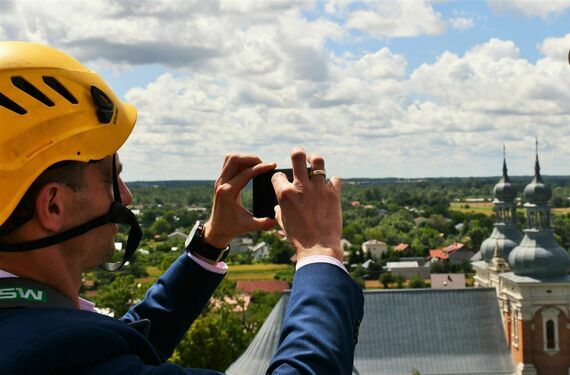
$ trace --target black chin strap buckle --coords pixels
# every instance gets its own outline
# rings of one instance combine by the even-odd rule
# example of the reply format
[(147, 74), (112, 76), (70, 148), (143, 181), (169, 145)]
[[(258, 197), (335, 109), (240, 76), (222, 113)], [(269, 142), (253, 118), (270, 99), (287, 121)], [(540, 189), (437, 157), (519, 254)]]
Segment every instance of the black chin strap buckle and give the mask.
[(114, 153), (112, 163), (112, 170), (114, 201), (111, 205), (109, 213), (109, 222), (117, 224), (125, 224), (130, 226), (127, 242), (122, 261), (118, 262), (107, 262), (101, 265), (101, 268), (113, 272), (118, 270), (123, 267), (126, 262), (130, 259), (135, 252), (142, 238), (142, 231), (133, 212), (128, 209), (122, 202), (118, 180), (116, 160), (116, 155)]
[(118, 262), (107, 262), (100, 266), (102, 268), (109, 271), (116, 271), (123, 267), (126, 262), (130, 259), (135, 252), (142, 238), (142, 231), (138, 223), (134, 214), (125, 206), (121, 203), (115, 201), (111, 206), (109, 214), (110, 223), (121, 224), (125, 224), (130, 226), (127, 242), (122, 261)]

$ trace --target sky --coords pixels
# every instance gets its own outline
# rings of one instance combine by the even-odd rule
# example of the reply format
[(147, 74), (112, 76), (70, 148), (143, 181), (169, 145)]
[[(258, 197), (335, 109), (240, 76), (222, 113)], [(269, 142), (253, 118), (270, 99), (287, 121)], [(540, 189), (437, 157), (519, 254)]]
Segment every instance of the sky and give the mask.
[(570, 1), (420, 1), (311, 1), (257, 0), (168, 1), (116, 0), (62, 1), (0, 0), (0, 40), (31, 41), (46, 44), (67, 52), (104, 77), (122, 99), (137, 106), (140, 115), (132, 135), (120, 151), (125, 181), (217, 179), (226, 153), (252, 153), (283, 168), (290, 167), (289, 153), (294, 146), (304, 147), (307, 152), (325, 157), (327, 174), (349, 178), (475, 176), (498, 176), (501, 171), (504, 144), (510, 175), (532, 175), (535, 155), (535, 138), (538, 138), (542, 173), (546, 175), (570, 175), (570, 68), (568, 60), (570, 45)]

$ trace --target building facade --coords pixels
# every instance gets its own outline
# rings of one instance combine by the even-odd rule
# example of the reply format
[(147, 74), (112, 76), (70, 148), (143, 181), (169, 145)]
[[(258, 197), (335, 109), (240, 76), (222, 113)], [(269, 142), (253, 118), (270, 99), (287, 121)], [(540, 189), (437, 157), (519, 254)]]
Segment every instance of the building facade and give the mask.
[[(514, 242), (516, 238), (516, 230), (502, 231), (499, 237), (494, 230), (488, 241), (483, 243), (481, 249), (482, 260), (472, 263), (476, 273), (475, 282), (477, 286), (485, 287), (490, 286), (495, 287), (508, 343), (514, 359), (517, 364), (517, 375), (570, 375), (570, 279), (568, 272), (570, 265), (570, 257), (567, 251), (559, 246), (554, 239), (550, 222), (550, 210), (548, 202), (552, 195), (550, 188), (543, 181), (537, 156), (535, 164), (535, 174), (533, 180), (524, 189), (524, 196), (527, 221), (523, 237), (517, 245), (509, 251), (510, 242)], [(506, 206), (504, 199), (496, 212), (502, 211), (503, 215), (497, 215), (496, 220), (508, 221), (510, 215), (504, 215)], [(488, 259), (489, 245), (495, 243), (492, 258)]]
[(380, 260), (381, 256), (388, 251), (388, 247), (386, 243), (375, 239), (373, 239), (362, 243), (362, 251), (364, 256), (369, 254), (373, 259)]

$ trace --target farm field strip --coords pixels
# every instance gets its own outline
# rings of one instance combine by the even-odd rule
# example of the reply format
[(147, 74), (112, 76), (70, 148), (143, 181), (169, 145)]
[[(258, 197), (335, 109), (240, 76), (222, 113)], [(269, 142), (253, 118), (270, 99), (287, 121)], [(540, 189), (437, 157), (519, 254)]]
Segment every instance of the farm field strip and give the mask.
[[(489, 216), (493, 215), (493, 204), (489, 202), (479, 203), (452, 202), (450, 206), (451, 210), (457, 211), (465, 213), (479, 213), (484, 214)], [(552, 214), (566, 214), (570, 213), (570, 208), (551, 208)], [(524, 212), (524, 208), (518, 207), (519, 212)], [(470, 207), (465, 207), (467, 205)]]
[[(246, 280), (274, 280), (276, 274), (280, 271), (286, 271), (292, 268), (291, 266), (286, 264), (255, 264), (253, 265), (231, 265), (230, 264), (226, 278), (231, 281)], [(160, 274), (159, 268), (150, 266), (152, 267), (147, 267), (148, 277), (141, 278), (137, 279), (137, 283), (152, 283)]]
[(252, 265), (233, 265), (229, 266), (229, 272), (254, 272), (269, 271), (273, 271), (287, 269), (291, 266), (285, 264), (254, 264)]
[(232, 281), (243, 280), (274, 280), (274, 276), (280, 271), (286, 271), (292, 268), (291, 266), (286, 264), (258, 264), (256, 265), (241, 265), (229, 266), (227, 278)]
[(232, 273), (228, 272), (227, 279), (231, 281), (246, 280), (274, 280), (274, 277), (275, 273), (273, 272), (249, 273)]

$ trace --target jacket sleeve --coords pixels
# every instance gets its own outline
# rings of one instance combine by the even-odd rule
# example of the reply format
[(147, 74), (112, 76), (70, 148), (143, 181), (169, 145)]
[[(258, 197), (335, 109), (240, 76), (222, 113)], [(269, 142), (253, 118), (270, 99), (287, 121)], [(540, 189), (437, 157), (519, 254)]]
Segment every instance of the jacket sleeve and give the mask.
[(148, 333), (148, 338), (165, 359), (169, 358), (191, 324), (203, 310), (214, 291), (224, 276), (205, 270), (192, 260), (184, 252), (170, 267), (151, 287), (142, 301), (134, 306), (120, 319), (127, 323), (135, 322), (144, 319), (150, 320), (150, 329)]
[(352, 374), (354, 351), (358, 335), (358, 329), (363, 316), (363, 292), (345, 271), (334, 265), (323, 263), (314, 263), (302, 267), (296, 272), (292, 290), (284, 318), (277, 351), (270, 364), (267, 374)]

